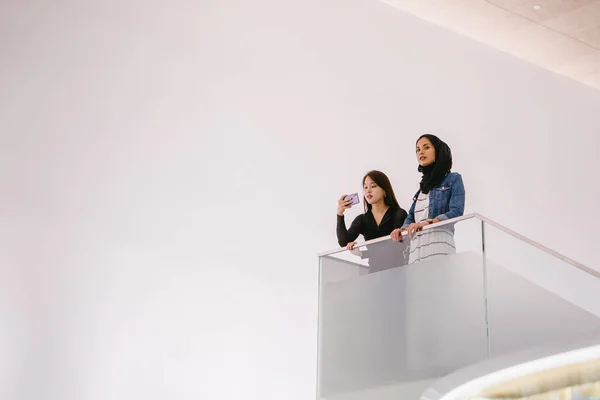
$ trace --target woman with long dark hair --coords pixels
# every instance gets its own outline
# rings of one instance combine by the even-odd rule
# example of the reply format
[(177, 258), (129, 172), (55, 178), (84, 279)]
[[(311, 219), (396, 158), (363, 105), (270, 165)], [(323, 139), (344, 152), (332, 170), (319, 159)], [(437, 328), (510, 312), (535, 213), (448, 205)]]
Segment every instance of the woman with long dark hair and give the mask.
[(342, 195), (338, 201), (337, 214), (337, 238), (340, 246), (346, 246), (350, 251), (354, 247), (356, 238), (362, 234), (365, 240), (369, 240), (389, 235), (396, 228), (402, 228), (408, 213), (400, 207), (389, 179), (383, 172), (374, 170), (367, 173), (363, 178), (363, 194), (364, 214), (358, 215), (353, 221), (350, 228), (346, 228), (344, 213), (350, 206), (352, 200), (344, 200), (348, 195)]
[(441, 256), (455, 253), (454, 230), (452, 226), (443, 226), (422, 231), (422, 227), (464, 215), (465, 189), (461, 175), (452, 171), (452, 155), (449, 146), (435, 135), (429, 134), (424, 134), (416, 142), (416, 154), (419, 165), (417, 170), (422, 173), (422, 177), (419, 190), (415, 195), (407, 217), (402, 227), (394, 230), (391, 234), (393, 240), (402, 240), (401, 232), (406, 231), (411, 240), (410, 246), (409, 263), (419, 262), (437, 256)]

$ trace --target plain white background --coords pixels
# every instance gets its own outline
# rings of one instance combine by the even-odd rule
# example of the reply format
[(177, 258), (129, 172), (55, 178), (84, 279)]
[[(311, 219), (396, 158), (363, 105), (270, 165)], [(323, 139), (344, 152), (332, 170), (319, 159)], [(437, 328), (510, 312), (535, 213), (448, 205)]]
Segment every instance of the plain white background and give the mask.
[(467, 212), (480, 212), (588, 265), (600, 269), (594, 246), (598, 238), (598, 160), (600, 124), (600, 93), (370, 0), (245, 1), (69, 1), (53, 2), (4, 0), (0, 5), (0, 114), (1, 318), (0, 397), (8, 399), (114, 400), (127, 399), (310, 399), (315, 395), (317, 252), (335, 247), (335, 201), (344, 192), (359, 191), (362, 175), (373, 167), (389, 173), (401, 204), (407, 209), (419, 181), (413, 143), (422, 132), (435, 132), (450, 144), (467, 189)]

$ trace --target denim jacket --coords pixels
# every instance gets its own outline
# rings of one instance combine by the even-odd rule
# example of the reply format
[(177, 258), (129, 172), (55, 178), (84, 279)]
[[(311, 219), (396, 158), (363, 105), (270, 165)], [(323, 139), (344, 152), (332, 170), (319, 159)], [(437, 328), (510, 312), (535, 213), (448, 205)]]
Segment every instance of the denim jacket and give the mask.
[[(462, 216), (464, 212), (465, 196), (465, 190), (462, 178), (460, 174), (455, 172), (450, 172), (444, 179), (440, 185), (430, 190), (429, 195), (429, 213), (428, 217), (432, 219), (437, 218), (441, 221), (457, 217)], [(413, 199), (413, 203), (402, 227), (405, 228), (412, 223), (415, 222), (414, 217), (415, 204), (420, 191), (417, 191)]]

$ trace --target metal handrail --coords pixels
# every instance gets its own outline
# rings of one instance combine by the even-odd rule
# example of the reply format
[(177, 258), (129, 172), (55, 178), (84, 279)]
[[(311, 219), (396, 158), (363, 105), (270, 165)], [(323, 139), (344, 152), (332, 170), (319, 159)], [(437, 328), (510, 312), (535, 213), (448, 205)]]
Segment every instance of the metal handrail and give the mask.
[[(488, 224), (519, 240), (532, 246), (581, 270), (595, 277), (600, 279), (600, 272), (595, 270), (580, 263), (545, 246), (498, 223), (478, 213), (470, 214), (425, 226), (423, 230), (431, 229), (446, 225), (454, 224), (460, 221), (471, 219), (476, 219)], [(354, 246), (355, 249), (372, 244), (391, 240), (390, 236), (386, 236), (379, 238), (359, 243)], [(329, 256), (346, 251), (348, 250), (344, 247), (326, 251), (318, 254), (319, 257)], [(402, 236), (406, 236), (406, 232), (402, 232)]]
[[(453, 224), (459, 221), (475, 218), (478, 215), (473, 213), (463, 216), (443, 221), (430, 225), (424, 227), (423, 230), (432, 229), (430, 228)], [(378, 238), (359, 243), (354, 246), (355, 249), (372, 244), (381, 242), (392, 239), (388, 236)], [(344, 247), (326, 251), (318, 254), (319, 257), (321, 257), (346, 251), (348, 250)], [(407, 235), (406, 232), (402, 232), (403, 237)]]

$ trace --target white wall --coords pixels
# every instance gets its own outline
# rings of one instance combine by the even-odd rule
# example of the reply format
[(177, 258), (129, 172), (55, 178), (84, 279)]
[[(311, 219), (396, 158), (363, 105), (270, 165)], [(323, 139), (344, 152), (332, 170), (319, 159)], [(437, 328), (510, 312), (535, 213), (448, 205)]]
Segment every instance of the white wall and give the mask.
[(335, 246), (334, 205), (341, 192), (358, 190), (363, 172), (374, 167), (389, 173), (402, 204), (407, 208), (418, 181), (413, 151), (415, 138), (424, 131), (434, 131), (449, 142), (468, 189), (468, 211), (480, 212), (600, 270), (593, 245), (598, 237), (596, 154), (600, 121), (600, 93), (418, 20), (377, 2), (364, 0), (246, 1), (64, 1), (57, 3), (8, 0), (0, 3), (0, 179), (2, 331), (0, 398), (91, 399), (306, 399), (314, 396), (316, 281), (316, 252)]

